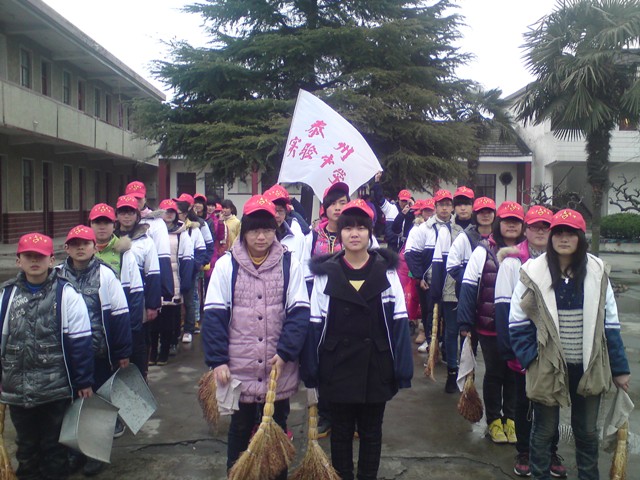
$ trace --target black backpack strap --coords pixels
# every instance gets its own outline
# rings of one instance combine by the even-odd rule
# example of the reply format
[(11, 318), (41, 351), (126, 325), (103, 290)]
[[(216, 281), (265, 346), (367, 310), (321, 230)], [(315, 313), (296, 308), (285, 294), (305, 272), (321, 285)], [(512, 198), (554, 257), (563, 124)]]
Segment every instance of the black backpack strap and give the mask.
[(318, 238), (318, 234), (317, 230), (314, 229), (312, 232), (312, 240), (311, 257), (315, 256), (314, 255), (316, 244)]
[(238, 273), (238, 269), (239, 265), (236, 259), (231, 254), (232, 270), (232, 275), (231, 282), (232, 280), (231, 302), (232, 306), (233, 304), (233, 300), (235, 291), (235, 287), (237, 279)]
[(58, 320), (62, 322), (61, 312), (63, 291), (66, 284), (69, 283), (68, 281), (60, 278), (57, 279), (56, 296), (56, 315)]
[(8, 307), (12, 292), (14, 288), (14, 285), (8, 285), (4, 290), (2, 301), (0, 307), (0, 317), (3, 323), (8, 312)]
[(289, 282), (290, 276), (291, 256), (291, 252), (285, 251), (283, 256), (283, 260), (282, 264), (283, 268), (284, 288), (283, 293), (283, 305), (286, 310), (286, 302)]

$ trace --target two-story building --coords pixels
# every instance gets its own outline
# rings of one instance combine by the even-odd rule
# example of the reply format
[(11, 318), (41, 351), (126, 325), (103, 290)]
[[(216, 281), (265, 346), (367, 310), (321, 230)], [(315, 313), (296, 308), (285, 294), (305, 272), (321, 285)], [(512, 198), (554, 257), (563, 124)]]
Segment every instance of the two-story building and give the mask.
[(40, 0), (0, 0), (0, 213), (0, 242), (13, 243), (25, 232), (38, 231), (54, 236), (65, 235), (70, 227), (86, 221), (88, 210), (96, 203), (105, 202), (113, 205), (129, 181), (136, 179), (146, 182), (150, 198), (154, 198), (157, 185), (157, 159), (153, 158), (156, 147), (137, 137), (129, 115), (130, 101), (135, 98), (149, 98), (161, 102), (165, 95)]

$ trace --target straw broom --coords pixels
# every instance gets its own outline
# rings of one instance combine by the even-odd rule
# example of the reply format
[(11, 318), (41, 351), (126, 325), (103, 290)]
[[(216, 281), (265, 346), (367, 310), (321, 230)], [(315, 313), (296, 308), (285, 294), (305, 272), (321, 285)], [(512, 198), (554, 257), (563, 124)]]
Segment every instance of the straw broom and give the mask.
[(309, 406), (308, 435), (308, 441), (306, 453), (300, 465), (289, 478), (289, 480), (340, 480), (340, 477), (335, 470), (318, 442), (317, 423), (318, 425), (318, 409), (317, 404)]
[(201, 376), (199, 382), (198, 399), (203, 412), (203, 415), (209, 425), (213, 428), (217, 428), (219, 417), (218, 403), (216, 395), (217, 389), (217, 384), (213, 370), (210, 370)]
[(273, 480), (285, 470), (291, 463), (295, 455), (295, 448), (283, 430), (273, 419), (277, 380), (279, 373), (274, 366), (271, 371), (268, 391), (266, 397), (262, 420), (261, 424), (251, 440), (246, 451), (241, 455), (229, 472), (229, 480)]
[(457, 408), (460, 415), (470, 422), (475, 423), (480, 421), (483, 415), (483, 405), (474, 383), (474, 373), (472, 372), (466, 376), (465, 382)]
[(0, 480), (16, 480), (16, 476), (13, 470), (9, 456), (5, 446), (4, 439), (4, 430), (5, 416), (6, 404), (2, 403), (0, 406)]
[(626, 472), (628, 449), (628, 433), (629, 425), (627, 420), (618, 430), (617, 435), (617, 442), (610, 471), (610, 480), (626, 480)]
[(434, 306), (432, 324), (432, 328), (428, 359), (424, 371), (424, 375), (434, 381), (435, 381), (434, 371), (436, 362), (439, 355), (438, 328), (439, 324), (438, 311), (438, 306), (437, 302)]

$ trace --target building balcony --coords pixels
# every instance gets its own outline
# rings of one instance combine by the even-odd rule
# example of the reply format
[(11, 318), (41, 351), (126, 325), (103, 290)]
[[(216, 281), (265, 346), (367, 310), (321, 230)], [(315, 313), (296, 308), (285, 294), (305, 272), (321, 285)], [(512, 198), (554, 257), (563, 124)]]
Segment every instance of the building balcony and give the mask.
[(135, 133), (105, 122), (51, 98), (14, 84), (0, 79), (0, 133), (11, 136), (9, 142), (22, 143), (43, 143), (72, 146), (91, 154), (106, 155), (153, 165), (157, 165), (157, 159), (153, 158), (157, 150), (157, 146), (136, 137)]

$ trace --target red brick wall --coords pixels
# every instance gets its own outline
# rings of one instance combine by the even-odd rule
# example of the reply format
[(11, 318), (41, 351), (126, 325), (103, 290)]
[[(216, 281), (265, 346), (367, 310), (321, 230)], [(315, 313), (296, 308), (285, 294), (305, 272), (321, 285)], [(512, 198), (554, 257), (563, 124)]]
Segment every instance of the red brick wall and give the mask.
[[(16, 243), (23, 234), (31, 232), (43, 232), (44, 227), (43, 212), (17, 212), (15, 213), (8, 213), (3, 215), (3, 220), (2, 243), (9, 244)], [(85, 224), (88, 216), (88, 212), (71, 211), (51, 212), (52, 222), (53, 237), (62, 237), (66, 236), (69, 230), (80, 223)]]

